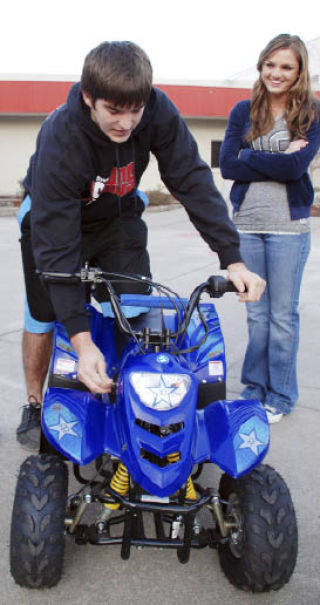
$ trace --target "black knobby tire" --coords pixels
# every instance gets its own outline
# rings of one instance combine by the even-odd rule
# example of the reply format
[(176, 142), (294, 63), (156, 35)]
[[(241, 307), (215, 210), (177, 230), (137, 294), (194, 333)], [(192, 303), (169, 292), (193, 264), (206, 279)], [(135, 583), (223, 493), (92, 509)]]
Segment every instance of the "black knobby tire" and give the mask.
[(13, 508), (11, 527), (10, 556), (11, 574), (18, 585), (32, 588), (52, 587), (59, 582), (62, 572), (64, 548), (64, 524), (68, 491), (68, 470), (66, 464), (56, 456), (44, 454), (28, 457), (21, 466), (18, 478)]
[(234, 479), (226, 474), (222, 475), (219, 489), (221, 499), (229, 501), (229, 505), (224, 505), (224, 511), (231, 521), (236, 520), (239, 529), (233, 529), (233, 535), (224, 543), (219, 543), (218, 550), (221, 566), (226, 576), (233, 585), (244, 590), (255, 592), (265, 592), (281, 588), (290, 578), (294, 570), (297, 554), (298, 539), (296, 519), (290, 493), (282, 477), (271, 467), (267, 465), (261, 465), (249, 474), (239, 479)]

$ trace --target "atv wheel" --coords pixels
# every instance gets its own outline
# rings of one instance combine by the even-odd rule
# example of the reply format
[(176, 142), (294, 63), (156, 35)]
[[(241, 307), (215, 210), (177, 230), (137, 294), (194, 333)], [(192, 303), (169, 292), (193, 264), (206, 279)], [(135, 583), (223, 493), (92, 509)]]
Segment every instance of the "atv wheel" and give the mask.
[(249, 474), (239, 479), (233, 479), (226, 474), (222, 475), (219, 489), (221, 499), (228, 502), (223, 505), (225, 519), (235, 523), (236, 527), (232, 529), (227, 541), (219, 544), (218, 549), (221, 566), (226, 576), (232, 584), (239, 588), (254, 592), (264, 592), (281, 588), (290, 578), (294, 570), (297, 553), (297, 525), (293, 505), (289, 491), (282, 477), (272, 468), (266, 465), (261, 465)]
[(31, 588), (40, 588), (53, 586), (59, 582), (62, 573), (64, 544), (64, 523), (68, 490), (68, 470), (66, 464), (56, 456), (43, 454), (28, 457), (21, 466), (18, 478), (13, 508), (11, 528), (10, 557), (11, 573), (17, 584)]

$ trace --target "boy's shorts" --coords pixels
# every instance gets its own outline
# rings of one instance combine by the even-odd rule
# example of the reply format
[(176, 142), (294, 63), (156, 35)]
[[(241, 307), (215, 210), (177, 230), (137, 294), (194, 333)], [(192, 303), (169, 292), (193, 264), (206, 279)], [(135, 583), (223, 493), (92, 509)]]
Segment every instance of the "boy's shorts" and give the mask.
[(54, 326), (55, 317), (48, 293), (37, 274), (31, 245), (30, 220), (31, 199), (28, 194), (24, 199), (18, 211), (17, 218), (21, 232), (21, 249), (26, 291), (24, 314), (24, 328), (27, 332), (36, 333), (46, 333), (52, 331)]
[[(103, 221), (83, 227), (82, 237), (83, 263), (87, 261), (94, 266), (98, 266), (103, 270), (108, 272), (131, 273), (150, 276), (149, 256), (146, 248), (147, 242), (147, 227), (139, 215), (121, 215), (110, 223)], [(53, 330), (55, 319), (55, 314), (47, 291), (37, 273), (31, 243), (30, 217), (31, 199), (28, 194), (21, 204), (17, 217), (21, 231), (21, 246), (26, 292), (24, 327), (27, 332), (36, 333), (45, 333)], [(149, 286), (131, 283), (114, 287), (117, 292), (143, 293), (149, 293)], [(95, 292), (95, 297), (102, 305), (104, 315), (109, 315), (108, 303), (102, 302), (106, 300), (105, 290), (99, 285)], [(146, 308), (132, 308), (131, 316), (135, 316), (146, 311)], [(139, 191), (139, 195), (146, 206), (147, 197)]]

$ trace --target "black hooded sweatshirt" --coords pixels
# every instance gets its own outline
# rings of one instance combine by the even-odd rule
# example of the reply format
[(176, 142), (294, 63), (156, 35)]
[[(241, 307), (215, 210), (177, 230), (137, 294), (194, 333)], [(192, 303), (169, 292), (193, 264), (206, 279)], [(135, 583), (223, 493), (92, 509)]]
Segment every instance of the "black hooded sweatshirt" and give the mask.
[[(218, 253), (222, 269), (230, 264), (241, 261), (238, 234), (228, 215), (226, 205), (214, 184), (210, 168), (199, 156), (196, 143), (174, 105), (162, 91), (153, 88), (141, 120), (128, 141), (120, 144), (113, 143), (91, 119), (90, 110), (83, 101), (79, 82), (71, 88), (66, 104), (53, 111), (44, 122), (38, 136), (35, 154), (31, 158), (27, 175), (24, 181), (24, 189), (32, 197), (31, 218), (32, 244), (37, 268), (41, 271), (68, 272), (79, 272), (81, 265), (81, 234), (86, 225), (100, 221), (110, 222), (121, 214), (133, 214), (137, 212), (137, 201), (134, 193), (148, 164), (151, 151), (156, 157), (162, 179), (169, 191), (185, 207), (190, 219), (210, 248)], [(57, 319), (65, 325), (70, 336), (76, 333), (88, 330), (88, 321), (85, 310), (85, 295), (81, 284), (51, 284), (48, 289)]]

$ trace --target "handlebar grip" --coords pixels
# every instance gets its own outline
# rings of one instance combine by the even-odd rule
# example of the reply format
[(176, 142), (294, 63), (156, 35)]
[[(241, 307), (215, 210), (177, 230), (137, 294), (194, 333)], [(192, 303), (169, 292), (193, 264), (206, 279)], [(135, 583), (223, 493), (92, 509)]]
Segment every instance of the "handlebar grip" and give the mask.
[(206, 291), (207, 291), (209, 295), (213, 298), (218, 298), (222, 296), (227, 292), (238, 292), (237, 288), (234, 285), (231, 281), (226, 279), (222, 276), (213, 275), (209, 277), (207, 281)]
[(225, 280), (227, 281), (226, 292), (239, 292), (235, 285), (229, 280)]

